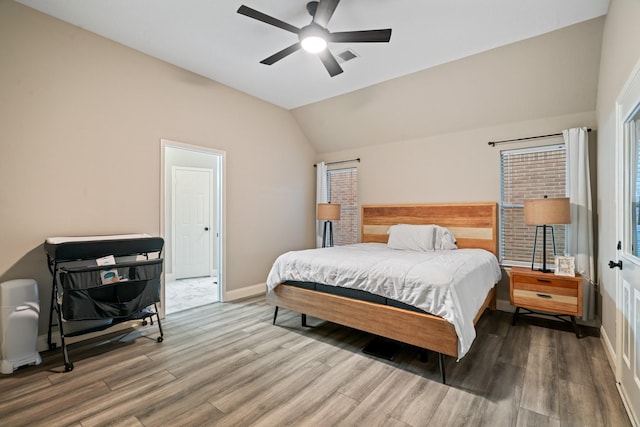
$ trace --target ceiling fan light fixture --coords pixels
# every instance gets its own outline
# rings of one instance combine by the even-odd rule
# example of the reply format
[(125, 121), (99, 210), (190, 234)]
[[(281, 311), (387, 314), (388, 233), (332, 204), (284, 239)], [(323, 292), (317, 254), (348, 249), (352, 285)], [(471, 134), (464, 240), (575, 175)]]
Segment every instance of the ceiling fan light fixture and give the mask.
[(327, 47), (327, 43), (325, 39), (321, 37), (317, 36), (309, 36), (301, 39), (301, 45), (304, 50), (310, 53), (318, 53), (323, 51)]
[(313, 23), (302, 28), (298, 34), (300, 44), (305, 51), (312, 53), (319, 53), (325, 50), (327, 46), (327, 41), (329, 38), (328, 30)]
[[(328, 43), (370, 43), (389, 42), (392, 30), (388, 29), (330, 32), (327, 26), (341, 0), (312, 0), (307, 3), (307, 10), (312, 18), (310, 24), (300, 28), (244, 5), (238, 8), (237, 13), (297, 35), (298, 41), (268, 57), (259, 62), (269, 66), (301, 49), (316, 55), (320, 60), (331, 77), (340, 75), (343, 71), (335, 57), (327, 47)], [(341, 58), (346, 61), (346, 57)]]

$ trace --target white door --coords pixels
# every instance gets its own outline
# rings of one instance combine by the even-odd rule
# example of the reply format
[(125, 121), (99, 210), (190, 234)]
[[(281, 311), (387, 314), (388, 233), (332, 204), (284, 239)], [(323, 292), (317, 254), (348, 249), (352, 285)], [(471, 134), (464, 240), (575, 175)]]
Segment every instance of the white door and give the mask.
[(617, 170), (620, 201), (617, 206), (618, 214), (617, 232), (619, 237), (618, 250), (618, 260), (608, 263), (611, 268), (619, 268), (618, 281), (617, 364), (617, 375), (622, 395), (635, 419), (639, 421), (640, 411), (640, 233), (640, 164), (639, 160), (640, 150), (640, 72), (636, 76), (625, 89), (618, 103), (617, 131), (618, 155)]
[(211, 264), (212, 237), (217, 230), (211, 230), (212, 224), (211, 194), (213, 186), (213, 171), (209, 169), (178, 167), (173, 167), (173, 196), (174, 241), (175, 279), (210, 276)]

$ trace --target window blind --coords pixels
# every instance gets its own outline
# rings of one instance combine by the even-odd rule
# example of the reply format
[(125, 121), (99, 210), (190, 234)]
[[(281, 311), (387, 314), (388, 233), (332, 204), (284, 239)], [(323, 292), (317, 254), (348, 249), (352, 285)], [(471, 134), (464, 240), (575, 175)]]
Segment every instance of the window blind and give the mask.
[[(501, 216), (500, 251), (501, 262), (508, 264), (516, 264), (530, 263), (532, 259), (536, 227), (524, 225), (524, 200), (548, 197), (566, 197), (566, 151), (564, 143), (551, 146), (537, 147), (528, 149), (506, 150), (501, 153), (501, 203), (500, 212)], [(555, 225), (554, 231), (557, 254), (564, 255), (566, 238), (565, 225)], [(547, 263), (553, 263), (553, 242), (550, 231), (547, 237)], [(542, 263), (542, 229), (540, 229), (537, 244), (536, 263)]]

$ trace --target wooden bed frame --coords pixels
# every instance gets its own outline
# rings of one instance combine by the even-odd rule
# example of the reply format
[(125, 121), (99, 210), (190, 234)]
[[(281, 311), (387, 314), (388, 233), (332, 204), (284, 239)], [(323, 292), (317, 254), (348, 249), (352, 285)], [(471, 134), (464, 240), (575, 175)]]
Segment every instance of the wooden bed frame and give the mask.
[[(445, 380), (442, 354), (458, 358), (458, 338), (453, 325), (440, 317), (432, 315), (325, 293), (293, 286), (288, 286), (284, 283), (276, 287), (273, 293), (267, 293), (267, 301), (276, 306), (276, 316), (278, 307), (282, 307), (308, 315), (409, 344), (438, 353), (443, 384)], [(436, 224), (450, 229), (456, 238), (458, 248), (481, 248), (497, 254), (497, 203), (459, 203), (452, 204), (374, 205), (362, 205), (361, 210), (361, 230), (362, 242), (387, 242), (389, 226), (396, 224)], [(496, 289), (494, 285), (474, 319), (474, 325), (487, 307), (496, 310)]]

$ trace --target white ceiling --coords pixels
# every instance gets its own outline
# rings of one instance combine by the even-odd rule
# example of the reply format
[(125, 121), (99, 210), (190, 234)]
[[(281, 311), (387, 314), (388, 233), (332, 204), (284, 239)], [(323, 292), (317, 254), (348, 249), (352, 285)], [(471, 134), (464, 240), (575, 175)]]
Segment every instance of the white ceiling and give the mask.
[(342, 0), (328, 26), (330, 31), (342, 31), (393, 28), (391, 43), (330, 44), (330, 49), (335, 55), (348, 47), (360, 56), (342, 65), (345, 72), (331, 79), (319, 59), (301, 50), (268, 67), (258, 62), (297, 41), (297, 35), (235, 13), (241, 3), (299, 27), (307, 25), (311, 19), (305, 9), (306, 1), (240, 0), (16, 0), (21, 3), (142, 52), (285, 108), (291, 109), (366, 87), (378, 83), (604, 15), (608, 11), (609, 0)]

